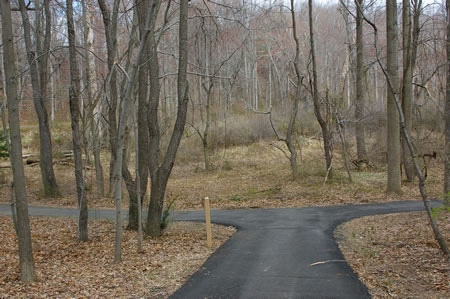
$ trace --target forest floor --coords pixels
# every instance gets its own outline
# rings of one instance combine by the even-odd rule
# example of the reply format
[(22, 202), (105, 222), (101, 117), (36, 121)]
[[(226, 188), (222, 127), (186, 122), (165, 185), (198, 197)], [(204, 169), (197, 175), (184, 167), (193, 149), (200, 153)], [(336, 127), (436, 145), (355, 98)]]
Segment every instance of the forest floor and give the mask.
[[(385, 194), (386, 178), (385, 166), (382, 160), (383, 153), (377, 153), (373, 160), (375, 167), (358, 173), (352, 164), (353, 183), (349, 183), (340, 150), (335, 148), (334, 159), (334, 175), (325, 182), (326, 172), (322, 155), (323, 150), (320, 141), (316, 139), (304, 139), (298, 160), (300, 176), (296, 181), (292, 179), (288, 160), (280, 150), (264, 141), (246, 146), (231, 147), (224, 151), (215, 151), (212, 158), (213, 170), (205, 171), (201, 159), (201, 150), (193, 154), (182, 143), (179, 155), (167, 188), (166, 203), (173, 202), (172, 208), (176, 210), (190, 210), (201, 209), (201, 199), (207, 196), (211, 199), (211, 204), (213, 209), (270, 208), (321, 206), (376, 203), (406, 200), (421, 200), (420, 194), (415, 184), (403, 182), (403, 195)], [(33, 205), (76, 207), (73, 167), (66, 159), (63, 163), (55, 162), (55, 169), (58, 181), (63, 194), (61, 198), (52, 199), (44, 198), (41, 189), (39, 165), (35, 163), (25, 168), (29, 203)], [(443, 172), (439, 158), (428, 165), (428, 176), (426, 186), (430, 199), (442, 198), (442, 176)], [(90, 208), (114, 208), (113, 199), (106, 197), (98, 199), (95, 195), (95, 171), (90, 167), (87, 172), (88, 204)], [(386, 221), (385, 216), (371, 218), (370, 223), (381, 230), (387, 235), (395, 236), (400, 230), (401, 223)], [(345, 254), (349, 262), (358, 271), (358, 265), (364, 265), (372, 256), (365, 254), (361, 256)], [(383, 251), (383, 259), (396, 258), (395, 250), (411, 250), (404, 255), (412, 255), (417, 248), (413, 246), (394, 247), (390, 250)], [(357, 272), (370, 289), (377, 284), (370, 282), (370, 277), (374, 276), (373, 271)], [(419, 263), (413, 267), (420, 267), (416, 273), (425, 273), (432, 271), (434, 261), (427, 263)], [(0, 203), (6, 203), (9, 199), (9, 191), (6, 185), (0, 188)], [(105, 171), (105, 185), (107, 190), (108, 164), (108, 155), (103, 155)], [(413, 225), (411, 221), (406, 223), (411, 227), (428, 227), (428, 221), (422, 220)], [(11, 175), (9, 169), (3, 167), (3, 183), (8, 183)], [(376, 277), (377, 281), (389, 281), (389, 272), (380, 272), (383, 277)], [(415, 285), (409, 285), (411, 280), (403, 279), (401, 288), (410, 289)], [(127, 208), (127, 193), (124, 187), (124, 207)], [(448, 217), (438, 220), (448, 226)], [(393, 232), (382, 227), (391, 227), (395, 223)], [(405, 240), (413, 242), (414, 238), (409, 235)], [(424, 251), (436, 249), (426, 245)], [(430, 297), (439, 297), (439, 290)], [(359, 224), (348, 224), (353, 227), (358, 228)], [(436, 289), (432, 283), (427, 289)], [(130, 165), (135, 165), (131, 156)], [(427, 257), (435, 256), (431, 253), (427, 253)], [(149, 202), (145, 201), (144, 210)], [(376, 297), (381, 293), (373, 293)]]
[[(443, 255), (434, 237), (425, 212), (404, 213), (362, 217), (340, 225), (335, 231), (335, 236), (337, 240), (345, 258), (363, 283), (367, 286), (373, 298), (397, 297), (402, 298), (448, 298), (450, 291), (450, 262), (447, 256)], [(444, 238), (450, 244), (450, 213), (447, 212), (438, 217), (438, 223)]]
[(113, 264), (114, 248), (114, 222), (105, 220), (94, 220), (89, 223), (90, 242), (77, 242), (77, 219), (65, 218), (31, 217), (34, 261), (37, 273), (37, 282), (30, 284), (21, 283), (19, 277), (17, 246), (17, 240), (10, 217), (1, 216), (0, 224), (0, 297), (37, 298), (47, 297), (72, 298), (114, 297), (153, 298), (166, 298), (182, 285), (190, 276), (198, 270), (208, 257), (234, 233), (235, 229), (231, 227), (213, 225), (213, 247), (207, 248), (204, 224), (189, 222), (173, 222), (160, 239), (143, 239), (143, 253), (137, 253), (137, 233), (124, 230), (122, 250), (122, 264)]

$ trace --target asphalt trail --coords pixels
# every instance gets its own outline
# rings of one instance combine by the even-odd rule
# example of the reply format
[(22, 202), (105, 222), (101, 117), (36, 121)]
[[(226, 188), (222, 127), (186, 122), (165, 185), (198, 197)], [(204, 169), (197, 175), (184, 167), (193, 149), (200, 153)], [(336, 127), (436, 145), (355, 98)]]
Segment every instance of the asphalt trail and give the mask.
[[(212, 222), (235, 226), (239, 230), (209, 258), (199, 271), (192, 276), (171, 298), (370, 298), (367, 288), (358, 279), (356, 275), (345, 261), (334, 238), (333, 232), (337, 225), (355, 218), (370, 215), (425, 210), (422, 201), (404, 201), (382, 204), (300, 208), (272, 209), (217, 210), (211, 212)], [(55, 216), (68, 217), (77, 215), (77, 209), (61, 208), (29, 207), (30, 216)], [(203, 211), (182, 212), (175, 216), (175, 220), (204, 221)], [(93, 218), (103, 218), (114, 219), (114, 210), (91, 210), (89, 216)], [(9, 206), (0, 204), (0, 215), (10, 215)], [(436, 201), (431, 205), (438, 205), (442, 202)]]

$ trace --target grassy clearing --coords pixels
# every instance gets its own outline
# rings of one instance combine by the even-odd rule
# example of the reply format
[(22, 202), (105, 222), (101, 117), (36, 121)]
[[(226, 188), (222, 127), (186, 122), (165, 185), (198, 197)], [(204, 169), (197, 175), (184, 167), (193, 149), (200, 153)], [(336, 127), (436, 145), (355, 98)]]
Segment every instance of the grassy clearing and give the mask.
[[(289, 162), (284, 153), (267, 141), (262, 141), (248, 145), (236, 146), (213, 151), (212, 160), (215, 169), (208, 172), (204, 170), (201, 148), (197, 147), (197, 151), (192, 151), (192, 147), (196, 145), (195, 139), (184, 139), (180, 148), (180, 152), (167, 188), (167, 202), (175, 201), (175, 208), (181, 210), (201, 208), (201, 199), (207, 196), (212, 200), (212, 207), (224, 209), (245, 208), (264, 208), (318, 206), (382, 202), (401, 200), (421, 199), (415, 184), (404, 182), (402, 195), (385, 194), (386, 179), (385, 166), (376, 162), (377, 169), (361, 172), (352, 169), (353, 183), (349, 183), (340, 152), (335, 149), (334, 158), (334, 175), (326, 183), (324, 178), (326, 173), (320, 140), (303, 137), (302, 145), (299, 149), (299, 168), (300, 176), (296, 181), (292, 180)], [(31, 204), (76, 206), (76, 200), (73, 167), (68, 163), (63, 164), (56, 162), (55, 166), (58, 182), (63, 192), (63, 198), (47, 199), (42, 197), (39, 166), (26, 166), (25, 171), (27, 180), (28, 196)], [(431, 198), (441, 198), (442, 182), (442, 163), (433, 159), (428, 171), (427, 190)], [(113, 202), (109, 197), (98, 199), (95, 195), (95, 172), (93, 168), (88, 168), (87, 177), (89, 207), (114, 208)], [(109, 154), (105, 151), (102, 156), (105, 176), (105, 190), (108, 190), (108, 182)], [(8, 190), (4, 185), (0, 197), (0, 201), (5, 202), (9, 199)], [(9, 182), (11, 174), (9, 169), (3, 168), (3, 181)], [(124, 187), (124, 204), (127, 205), (127, 193)], [(134, 170), (134, 159), (131, 155), (130, 164)], [(3, 160), (2, 165), (8, 162)]]

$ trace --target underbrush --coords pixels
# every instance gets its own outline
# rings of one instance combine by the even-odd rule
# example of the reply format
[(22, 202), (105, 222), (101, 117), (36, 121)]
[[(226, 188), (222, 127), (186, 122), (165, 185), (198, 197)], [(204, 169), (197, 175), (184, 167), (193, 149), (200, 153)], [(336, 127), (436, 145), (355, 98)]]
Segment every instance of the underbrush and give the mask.
[[(348, 175), (344, 166), (343, 147), (336, 143), (333, 152), (333, 175), (326, 178), (326, 172), (322, 140), (316, 135), (296, 135), (295, 142), (298, 154), (297, 160), (300, 177), (293, 181), (288, 157), (288, 151), (284, 142), (274, 140), (266, 126), (270, 124), (264, 115), (253, 114), (253, 126), (260, 128), (254, 138), (246, 135), (250, 130), (241, 124), (245, 119), (250, 126), (251, 118), (244, 114), (238, 114), (227, 128), (228, 136), (234, 140), (237, 145), (233, 145), (230, 138), (227, 144), (218, 142), (210, 144), (210, 160), (213, 167), (208, 171), (204, 171), (203, 150), (200, 138), (187, 129), (179, 149), (176, 162), (167, 187), (167, 197), (175, 200), (176, 209), (201, 209), (201, 199), (207, 196), (211, 198), (213, 207), (218, 208), (262, 207), (299, 207), (382, 202), (407, 199), (421, 199), (416, 184), (403, 182), (403, 195), (385, 194), (387, 178), (385, 160), (377, 158), (382, 147), (383, 137), (375, 135), (367, 139), (368, 153), (374, 167), (359, 172), (351, 162), (357, 156), (351, 131), (347, 132), (347, 144), (353, 183), (349, 182)], [(76, 205), (76, 196), (74, 180), (73, 163), (55, 163), (55, 170), (58, 182), (63, 193), (63, 198), (53, 200), (42, 198), (39, 165), (26, 166), (27, 191), (30, 201), (41, 204), (56, 205)], [(428, 145), (434, 144), (439, 152), (437, 158), (429, 161), (426, 187), (430, 198), (442, 198), (442, 192), (442, 145), (442, 140), (436, 133), (430, 133)], [(114, 207), (113, 201), (109, 198), (96, 199), (95, 170), (92, 165), (87, 165), (86, 180), (90, 187), (87, 193), (89, 206), (94, 207)], [(56, 145), (55, 156), (61, 150), (68, 147), (70, 128), (67, 123), (52, 126), (53, 138), (66, 140)], [(105, 190), (109, 190), (109, 152), (103, 148), (102, 161), (104, 170)], [(131, 135), (128, 150), (131, 154), (128, 163), (130, 171), (134, 177), (134, 148)], [(1, 201), (8, 201), (8, 193), (6, 189), (1, 197)], [(5, 173), (6, 181), (12, 176), (8, 169)], [(127, 206), (127, 192), (124, 191), (124, 205)], [(219, 140), (220, 135), (212, 135)], [(24, 135), (31, 134), (29, 129)], [(148, 204), (148, 197), (144, 204)], [(315, 132), (314, 127), (310, 133)]]

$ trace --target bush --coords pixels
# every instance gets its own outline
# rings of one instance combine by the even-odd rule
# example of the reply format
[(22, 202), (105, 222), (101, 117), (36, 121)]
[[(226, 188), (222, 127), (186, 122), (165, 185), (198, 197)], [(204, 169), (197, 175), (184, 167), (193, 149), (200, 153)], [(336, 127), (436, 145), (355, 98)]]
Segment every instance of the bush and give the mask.
[(209, 143), (212, 149), (226, 146), (231, 146), (248, 145), (262, 140), (274, 138), (274, 133), (272, 129), (267, 115), (260, 115), (252, 113), (245, 115), (236, 115), (228, 117), (226, 121), (226, 132), (225, 129), (225, 121), (216, 122), (211, 128)]

